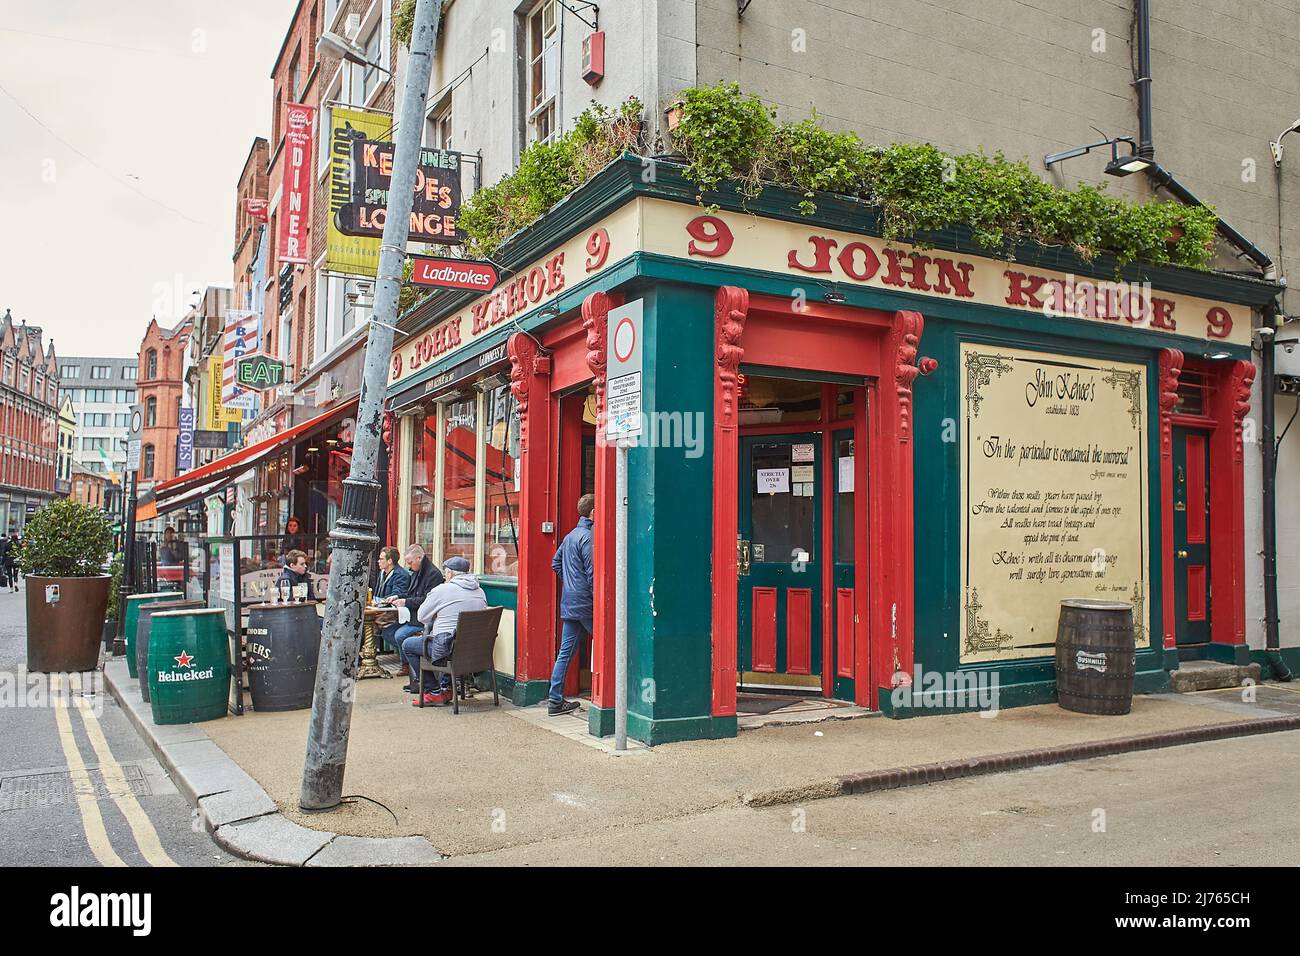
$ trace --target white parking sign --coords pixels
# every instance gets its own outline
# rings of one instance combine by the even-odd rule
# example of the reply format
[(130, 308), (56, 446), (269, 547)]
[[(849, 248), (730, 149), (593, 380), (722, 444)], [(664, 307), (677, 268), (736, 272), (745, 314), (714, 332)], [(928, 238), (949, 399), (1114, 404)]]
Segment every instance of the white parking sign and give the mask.
[(642, 428), (642, 350), (643, 300), (635, 300), (610, 311), (607, 320), (607, 341), (608, 357), (605, 411), (607, 440), (640, 435)]

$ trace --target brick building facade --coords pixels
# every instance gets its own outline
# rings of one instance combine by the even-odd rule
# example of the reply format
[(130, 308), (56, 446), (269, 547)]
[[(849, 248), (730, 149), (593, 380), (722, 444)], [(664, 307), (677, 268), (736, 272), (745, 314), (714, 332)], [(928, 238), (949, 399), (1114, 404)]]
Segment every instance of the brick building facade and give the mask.
[(0, 530), (21, 532), (30, 514), (55, 498), (59, 450), (59, 369), (53, 342), (43, 346), (41, 328), (17, 322), (7, 309), (0, 323), (0, 360), (3, 364), (0, 373)]
[(152, 318), (139, 348), (139, 364), (137, 386), (137, 399), (143, 418), (139, 482), (141, 493), (154, 484), (175, 477), (179, 411), (182, 399), (186, 350), (189, 344), (192, 323), (188, 319), (171, 329), (163, 328)]

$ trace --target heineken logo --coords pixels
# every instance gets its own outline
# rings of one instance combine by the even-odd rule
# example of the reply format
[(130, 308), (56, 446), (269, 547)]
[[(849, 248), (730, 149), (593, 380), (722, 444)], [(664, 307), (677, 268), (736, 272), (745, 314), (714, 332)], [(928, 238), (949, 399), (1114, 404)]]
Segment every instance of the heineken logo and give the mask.
[(211, 667), (201, 670), (194, 669), (193, 657), (184, 649), (181, 654), (173, 658), (176, 662), (178, 668), (184, 668), (184, 670), (160, 671), (157, 676), (157, 680), (161, 683), (203, 680), (214, 678), (215, 668)]

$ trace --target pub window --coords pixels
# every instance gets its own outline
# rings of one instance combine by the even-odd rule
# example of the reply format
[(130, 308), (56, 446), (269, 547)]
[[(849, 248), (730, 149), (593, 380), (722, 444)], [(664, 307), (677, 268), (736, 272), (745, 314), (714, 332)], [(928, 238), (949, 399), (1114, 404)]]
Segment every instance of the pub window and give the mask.
[(518, 571), (518, 518), (519, 418), (510, 386), (504, 383), (487, 392), (485, 451), (486, 512), (484, 518), (484, 573), (491, 575), (516, 576)]
[(556, 100), (560, 79), (560, 49), (556, 0), (542, 0), (528, 17), (529, 68), (528, 73), (528, 120), (532, 128), (529, 140), (547, 141), (555, 134)]
[(436, 492), (437, 440), (437, 419), (436, 406), (430, 406), (413, 417), (411, 455), (412, 459), (411, 476), (412, 495), (411, 502), (411, 543), (417, 543), (433, 556), (434, 561), (438, 559), (435, 537), (435, 525), (437, 510)]
[(475, 553), (476, 518), (475, 511), (476, 493), (477, 397), (472, 396), (445, 405), (444, 448), (440, 479), (443, 499), (441, 561), (453, 556), (463, 556), (473, 564)]
[(1209, 414), (1209, 383), (1204, 372), (1196, 369), (1184, 368), (1180, 374), (1177, 391), (1178, 399), (1173, 410), (1174, 414), (1202, 416)]

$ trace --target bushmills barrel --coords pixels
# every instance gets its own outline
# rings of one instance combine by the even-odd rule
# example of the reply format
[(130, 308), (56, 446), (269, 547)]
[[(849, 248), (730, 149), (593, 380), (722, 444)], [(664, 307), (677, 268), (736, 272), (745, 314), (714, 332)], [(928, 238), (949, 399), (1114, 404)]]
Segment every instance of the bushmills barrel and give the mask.
[(1058, 700), (1061, 707), (1075, 712), (1103, 715), (1121, 715), (1131, 712), (1134, 681), (1136, 651), (1132, 604), (1099, 600), (1073, 599), (1061, 602), (1055, 658), (1055, 666)]
[(244, 630), (248, 663), (249, 685), (254, 709), (259, 712), (283, 711), (308, 708), (312, 705), (321, 637), (321, 622), (314, 603), (265, 603), (250, 606), (247, 626)]

